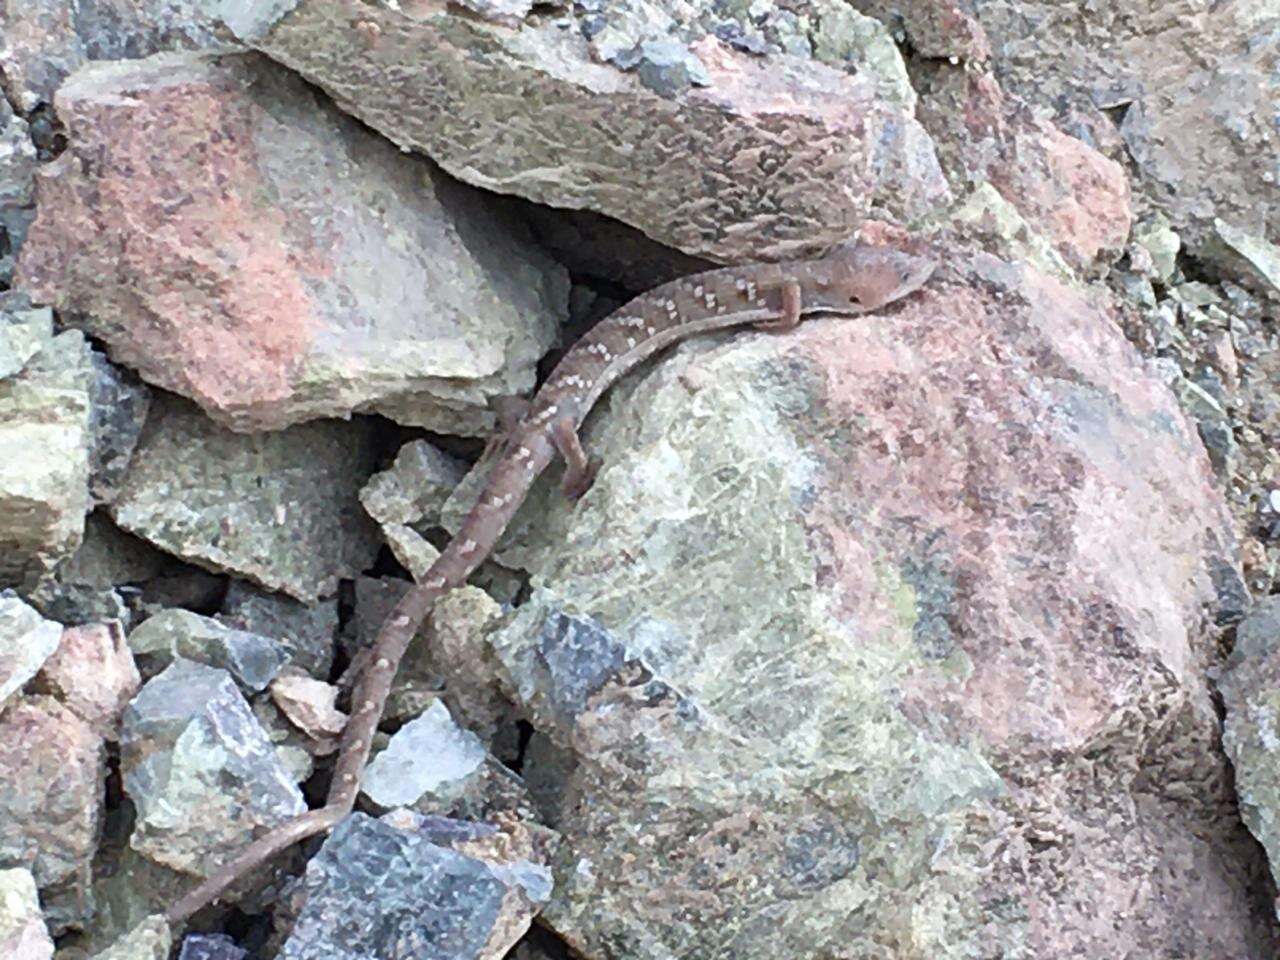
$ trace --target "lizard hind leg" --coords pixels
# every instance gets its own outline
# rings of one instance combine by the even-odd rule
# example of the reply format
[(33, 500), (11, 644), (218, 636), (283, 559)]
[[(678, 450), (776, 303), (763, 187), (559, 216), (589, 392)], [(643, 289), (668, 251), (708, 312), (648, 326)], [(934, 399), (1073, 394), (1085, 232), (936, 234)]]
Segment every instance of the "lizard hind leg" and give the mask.
[(552, 441), (566, 463), (566, 471), (561, 483), (561, 489), (565, 496), (572, 500), (577, 500), (589, 490), (593, 483), (600, 464), (598, 459), (588, 457), (581, 444), (575, 423), (569, 418), (560, 418), (553, 422), (551, 428)]
[(508, 440), (516, 431), (528, 413), (532, 405), (529, 399), (516, 395), (504, 395), (496, 397), (491, 401), (497, 420), (497, 429), (487, 440), (481, 459), (486, 460), (500, 452), (505, 446)]
[(757, 329), (774, 332), (785, 332), (793, 329), (800, 323), (802, 312), (802, 293), (800, 283), (794, 279), (785, 280), (780, 288), (782, 313), (778, 319), (759, 321), (752, 325)]

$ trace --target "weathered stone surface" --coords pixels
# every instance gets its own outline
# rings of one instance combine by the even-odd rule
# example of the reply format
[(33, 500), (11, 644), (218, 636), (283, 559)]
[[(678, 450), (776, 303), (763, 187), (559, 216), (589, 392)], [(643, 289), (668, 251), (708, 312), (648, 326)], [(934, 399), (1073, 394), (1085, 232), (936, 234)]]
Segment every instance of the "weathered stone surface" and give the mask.
[[(16, 116), (0, 90), (0, 284), (8, 284), (11, 280), (16, 254), (21, 246), (34, 215), (34, 178), (37, 166), (37, 154), (26, 121)], [(0, 33), (0, 48), (4, 43), (4, 37)]]
[(352, 576), (371, 562), (377, 550), (376, 530), (360, 508), (356, 495), (373, 468), (373, 443), (370, 424), (326, 421), (304, 424), (271, 434), (241, 435), (216, 426), (188, 404), (168, 398), (153, 405), (147, 429), (111, 513), (117, 524), (168, 551), (213, 571), (226, 570), (307, 602), (335, 591), (338, 579)]
[(1258, 860), (1236, 817), (1204, 672), (1217, 652), (1211, 628), (1217, 565), (1230, 563), (1231, 533), (1202, 448), (1169, 392), (1120, 337), (1111, 313), (1027, 268), (953, 250), (945, 257), (952, 273), (876, 322), (814, 321), (786, 338), (745, 335), (724, 344), (690, 343), (643, 377), (624, 380), (588, 429), (587, 446), (604, 461), (593, 489), (574, 507), (561, 502), (554, 472), (539, 483), (506, 540), (503, 561), (530, 567), (534, 594), (497, 638), (506, 673), (533, 723), (573, 750), (577, 760), (558, 824), (567, 837), (546, 919), (582, 955), (638, 958), (872, 955), (1069, 957), (1098, 954), (1265, 956), (1275, 952), (1269, 918), (1255, 914), (1249, 884)]
[(810, 21), (768, 3), (757, 20), (770, 22), (771, 35), (760, 37), (759, 55), (743, 49), (753, 18), (706, 8), (638, 3), (573, 5), (557, 16), (529, 18), (517, 28), (496, 25), (448, 7), (373, 6), (354, 0), (304, 0), (286, 9), (267, 0), (249, 0), (223, 9), (229, 25), (241, 38), (326, 89), (341, 106), (399, 144), (422, 150), (453, 175), (471, 184), (557, 206), (603, 212), (685, 252), (723, 261), (769, 259), (820, 249), (850, 234), (874, 206), (905, 218), (926, 212), (947, 198), (947, 189), (928, 140), (906, 106), (884, 90), (883, 47), (859, 59), (857, 37), (831, 39), (831, 65), (818, 62), (811, 44), (820, 7), (835, 16), (842, 4), (813, 4)]
[(150, 406), (150, 391), (131, 373), (113, 364), (95, 350), (91, 355), (94, 373), (90, 424), (93, 440), (90, 468), (90, 491), (96, 504), (108, 503), (115, 499), (144, 425)]
[(186, 610), (170, 609), (152, 615), (129, 634), (128, 643), (134, 654), (147, 656), (162, 669), (179, 657), (226, 670), (247, 694), (263, 691), (289, 659), (282, 645), (270, 637), (229, 627), (216, 620)]
[(307, 867), (303, 885), (308, 899), (280, 956), (282, 960), (352, 960), (373, 956), (385, 960), (499, 960), (519, 938), (551, 892), (551, 874), (545, 864), (545, 839), (517, 823), (503, 828), (404, 813), (381, 822), (356, 812), (341, 823)]
[[(1277, 113), (1275, 77), (1280, 49), (1280, 22), (1274, 5), (1267, 0), (1219, 6), (1198, 0), (1159, 4), (1123, 0), (1101, 6), (1044, 2), (975, 4), (972, 11), (992, 40), (993, 65), (1006, 88), (1057, 113), (1071, 132), (1109, 131), (1114, 123), (1103, 112), (1119, 117), (1123, 144), (1105, 145), (1112, 157), (1136, 165), (1135, 194), (1143, 212), (1163, 210), (1196, 251), (1212, 236), (1215, 217), (1239, 229), (1275, 239), (1275, 225), (1280, 222), (1280, 153), (1275, 149)], [(922, 11), (935, 5), (915, 1), (907, 6)]]
[(372, 476), (360, 494), (361, 502), (372, 518), (380, 522), (439, 524), (440, 510), (448, 496), (467, 472), (466, 464), (445, 453), (424, 440), (416, 440), (403, 445), (391, 467)]
[(202, 877), (224, 862), (249, 835), (295, 816), (307, 809), (300, 792), (280, 762), (227, 671), (180, 659), (146, 685), (125, 711), (121, 745), (125, 789), (137, 810), (137, 823), (131, 841), (133, 848), (161, 864)]
[(0, 955), (9, 960), (51, 960), (54, 947), (44, 923), (34, 879), (29, 870), (22, 868), (0, 870)]
[(88, 503), (90, 385), (92, 378), (88, 347), (79, 331), (67, 331), (54, 338), (29, 360), (22, 374), (0, 381), (0, 585), (30, 583), (76, 550), (81, 540)]
[(255, 54), (222, 58), (178, 54), (87, 66), (68, 80), (57, 95), (58, 112), (68, 127), (69, 151), (40, 174), (39, 213), (19, 261), (19, 280), (37, 297), (73, 314), (123, 362), (149, 381), (194, 399), (213, 419), (240, 430), (273, 429), (302, 421), (368, 410), (447, 432), (482, 433), (490, 426), (489, 396), (524, 392), (533, 385), (535, 366), (565, 316), (568, 285), (564, 271), (499, 218), (478, 192), (447, 181), (429, 162), (409, 157), (328, 105), (300, 80)]
[(246, 951), (236, 946), (234, 941), (228, 936), (216, 934), (212, 935), (192, 934), (184, 937), (178, 960), (243, 960), (247, 955)]
[(172, 934), (162, 915), (156, 915), (148, 919), (133, 929), (118, 942), (95, 956), (93, 960), (168, 960), (169, 954), (172, 944)]
[(33, 678), (57, 647), (62, 634), (62, 628), (58, 623), (45, 619), (34, 609), (10, 591), (0, 592), (0, 709)]
[(92, 912), (91, 861), (96, 845), (105, 764), (102, 740), (87, 724), (51, 697), (35, 697), (12, 702), (0, 716), (0, 819), (0, 867), (24, 867), (31, 871), (40, 890), (46, 919), (54, 934), (88, 919)]
[(1277, 761), (1277, 745), (1280, 732), (1280, 596), (1261, 599), (1238, 628), (1235, 647), (1218, 683), (1227, 710), (1222, 741), (1235, 769), (1235, 783), (1244, 822), (1267, 851), (1273, 877), (1277, 877), (1280, 860), (1280, 765)]
[(21, 372), (26, 365), (53, 337), (52, 311), (47, 308), (33, 308), (28, 297), (21, 293), (9, 291), (0, 294), (0, 381)]
[(331, 671), (339, 623), (337, 599), (322, 600), (306, 604), (278, 593), (267, 593), (241, 580), (233, 580), (228, 588), (222, 611), (216, 619), (236, 628), (276, 638), (288, 651), (291, 663), (318, 678), (328, 678)]
[(105, 826), (103, 846), (110, 850), (104, 855), (101, 851), (95, 865), (108, 867), (95, 875), (93, 890), (96, 910), (93, 919), (84, 931), (65, 944), (69, 960), (100, 952), (114, 945), (157, 913), (161, 913), (198, 883), (198, 879), (155, 863), (128, 846), (128, 832), (133, 825), (119, 816), (109, 816)]
[(120, 717), (127, 703), (140, 689), (141, 679), (123, 632), (118, 624), (93, 624), (63, 629), (58, 647), (44, 665), (37, 679), (38, 689), (51, 693), (105, 740), (118, 740)]
[(337, 687), (310, 677), (286, 672), (274, 679), (270, 687), (271, 698), (292, 724), (315, 740), (331, 739), (340, 734), (346, 723), (348, 717), (336, 708), (336, 700), (339, 691)]

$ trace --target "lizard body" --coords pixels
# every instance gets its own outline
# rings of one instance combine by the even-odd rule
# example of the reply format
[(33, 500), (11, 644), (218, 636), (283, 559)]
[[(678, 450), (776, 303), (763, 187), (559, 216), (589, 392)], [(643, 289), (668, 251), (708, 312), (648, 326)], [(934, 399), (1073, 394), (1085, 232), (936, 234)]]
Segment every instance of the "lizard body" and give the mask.
[(672, 281), (642, 294), (599, 322), (562, 357), (519, 421), (506, 431), (499, 454), (475, 505), (424, 577), (397, 604), (380, 629), (365, 669), (353, 690), (350, 717), (343, 733), (326, 806), (307, 812), (259, 837), (170, 908), (165, 917), (174, 925), (220, 896), (230, 885), (294, 843), (332, 828), (354, 808), (363, 769), (397, 668), (408, 646), (440, 595), (463, 583), (495, 546), (537, 478), (559, 453), (567, 463), (562, 489), (575, 499), (589, 488), (596, 469), (581, 447), (577, 432), (596, 401), (618, 379), (670, 345), (698, 334), (750, 325), (773, 330), (788, 330), (808, 316), (866, 314), (914, 292), (928, 280), (936, 265), (934, 261), (885, 248), (845, 245), (823, 259), (722, 268)]

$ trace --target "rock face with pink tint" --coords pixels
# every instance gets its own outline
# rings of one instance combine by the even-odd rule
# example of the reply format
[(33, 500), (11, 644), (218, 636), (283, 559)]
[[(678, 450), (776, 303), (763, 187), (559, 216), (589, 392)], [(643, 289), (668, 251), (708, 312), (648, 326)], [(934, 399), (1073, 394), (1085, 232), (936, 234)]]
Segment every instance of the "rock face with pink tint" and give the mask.
[(527, 243), (472, 190), (446, 181), (430, 163), (407, 156), (327, 105), (299, 80), (256, 55), (214, 57), (167, 53), (141, 61), (90, 64), (69, 78), (56, 95), (58, 112), (68, 129), (69, 148), (38, 180), (39, 211), (18, 264), (19, 283), (108, 344), (113, 359), (137, 370), (145, 380), (195, 399), (209, 415), (236, 430), (272, 429), (310, 419), (376, 410), (401, 421), (450, 432), (476, 433), (488, 426), (487, 397), (526, 391), (567, 307), (565, 271)]
[(1201, 444), (1168, 390), (1122, 338), (1108, 309), (1030, 269), (959, 250), (921, 294), (878, 316), (810, 322), (788, 337), (746, 334), (721, 343), (691, 342), (646, 375), (626, 380), (588, 429), (587, 446), (603, 460), (594, 489), (573, 508), (562, 504), (551, 475), (535, 491), (502, 556), (533, 570), (533, 595), (496, 639), (497, 653), (532, 722), (577, 758), (557, 823), (567, 836), (546, 921), (584, 956), (773, 958), (785, 956), (1271, 956), (1277, 948), (1250, 888), (1260, 863), (1235, 813), (1205, 673), (1218, 654), (1212, 624), (1220, 590), (1232, 586), (1230, 526)]

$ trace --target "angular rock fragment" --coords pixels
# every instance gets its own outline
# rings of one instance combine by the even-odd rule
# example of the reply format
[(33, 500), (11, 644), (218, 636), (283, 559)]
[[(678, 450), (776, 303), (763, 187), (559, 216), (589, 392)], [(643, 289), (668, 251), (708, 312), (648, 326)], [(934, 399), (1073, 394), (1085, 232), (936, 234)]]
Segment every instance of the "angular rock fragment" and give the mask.
[(230, 936), (216, 934), (190, 934), (184, 938), (178, 960), (244, 960), (248, 953), (237, 946)]
[(272, 699), (293, 725), (312, 738), (318, 740), (332, 739), (341, 733), (347, 722), (347, 716), (336, 709), (337, 687), (310, 677), (286, 672), (272, 682), (270, 689)]
[(370, 956), (386, 960), (499, 960), (519, 938), (551, 892), (551, 875), (545, 864), (547, 834), (516, 824), (501, 828), (404, 813), (380, 821), (356, 812), (337, 827), (307, 867), (303, 885), (308, 899), (280, 956), (282, 960), (354, 960)]
[(172, 934), (168, 925), (160, 914), (149, 918), (131, 930), (112, 946), (94, 956), (93, 960), (168, 960), (172, 942)]
[(35, 882), (29, 870), (22, 868), (0, 869), (0, 955), (9, 960), (51, 960), (55, 947), (45, 926), (39, 903)]
[(42, 617), (39, 613), (10, 591), (0, 592), (0, 711), (14, 694), (33, 678), (57, 648), (62, 635), (62, 625)]
[[(11, 281), (16, 255), (22, 244), (30, 224), (34, 217), (34, 178), (37, 167), (37, 153), (26, 121), (15, 116), (2, 91), (0, 91), (0, 284), (7, 284)], [(0, 361), (3, 361), (3, 331), (0, 330)], [(0, 49), (4, 43), (4, 37), (0, 35)], [(4, 370), (4, 363), (0, 362), (0, 372)]]
[(288, 652), (290, 662), (318, 678), (328, 678), (331, 671), (339, 623), (337, 599), (321, 600), (307, 604), (278, 593), (269, 593), (241, 580), (233, 580), (228, 587), (222, 610), (217, 619), (235, 628), (276, 638)]
[(439, 526), (441, 509), (451, 492), (467, 473), (466, 465), (424, 441), (418, 440), (404, 445), (398, 453), (392, 467), (373, 476), (359, 495), (366, 511), (382, 526), (384, 536), (397, 559), (419, 581), (439, 555), (439, 550), (426, 540), (424, 534), (430, 528)]
[(88, 346), (79, 331), (67, 331), (52, 339), (27, 363), (21, 374), (0, 381), (0, 585), (31, 584), (75, 551), (81, 541), (88, 504), (90, 386), (92, 377)]
[[(761, 58), (717, 37), (697, 5), (575, 4), (556, 17), (529, 18), (512, 30), (451, 8), (371, 5), (354, 0), (303, 0), (286, 10), (266, 0), (249, 0), (225, 11), (228, 25), (239, 37), (327, 90), (341, 106), (399, 144), (423, 151), (453, 175), (472, 184), (559, 207), (596, 210), (639, 228), (662, 243), (718, 261), (769, 260), (821, 249), (849, 235), (876, 204), (903, 218), (920, 215), (948, 199), (948, 189), (926, 135), (903, 104), (884, 97), (872, 66), (862, 61), (834, 67), (810, 60), (806, 42)], [(593, 49), (593, 38), (603, 30), (615, 31)]]
[(163, 668), (180, 658), (227, 670), (247, 694), (263, 691), (288, 661), (287, 651), (273, 638), (232, 628), (213, 619), (180, 609), (169, 609), (152, 615), (129, 634), (128, 643), (134, 654), (146, 656)]
[(564, 271), (497, 214), (478, 192), (451, 182), (426, 161), (408, 156), (324, 102), (300, 80), (257, 55), (211, 57), (176, 53), (137, 61), (91, 64), (71, 77), (57, 93), (58, 114), (68, 126), (69, 150), (39, 176), (39, 213), (19, 261), (19, 280), (36, 296), (74, 317), (144, 379), (193, 399), (216, 421), (242, 431), (274, 429), (308, 420), (371, 411), (441, 431), (480, 434), (490, 425), (489, 396), (526, 392), (566, 310), (568, 285)]
[(227, 671), (180, 659), (145, 685), (125, 711), (121, 745), (125, 790), (137, 809), (137, 822), (131, 841), (132, 847), (160, 864), (197, 876), (204, 876), (222, 864), (250, 836), (305, 811), (303, 799)]
[(115, 498), (141, 433), (150, 405), (150, 392), (135, 376), (107, 360), (101, 353), (94, 351), (91, 355), (94, 373), (92, 392), (91, 425), (93, 444), (91, 463), (90, 488), (95, 504), (109, 503)]
[(26, 365), (53, 337), (52, 311), (47, 308), (33, 308), (25, 295), (11, 291), (0, 293), (0, 381), (11, 377), (21, 372)]
[(85, 722), (51, 697), (36, 696), (11, 703), (0, 715), (0, 822), (0, 867), (24, 867), (31, 871), (39, 888), (49, 928), (56, 934), (86, 921), (92, 914), (91, 865), (97, 842), (105, 762), (102, 740)]
[(216, 426), (190, 405), (170, 398), (153, 406), (147, 429), (111, 513), (117, 524), (167, 551), (211, 570), (226, 570), (306, 602), (334, 592), (339, 579), (352, 576), (371, 562), (378, 548), (375, 529), (358, 504), (357, 493), (373, 468), (372, 428), (367, 423), (312, 422), (271, 434), (243, 435)]
[(68, 627), (61, 631), (61, 638), (57, 648), (44, 665), (37, 679), (37, 687), (52, 694), (107, 741), (116, 741), (119, 737), (119, 722), (124, 708), (141, 686), (141, 679), (123, 632), (117, 623)]

